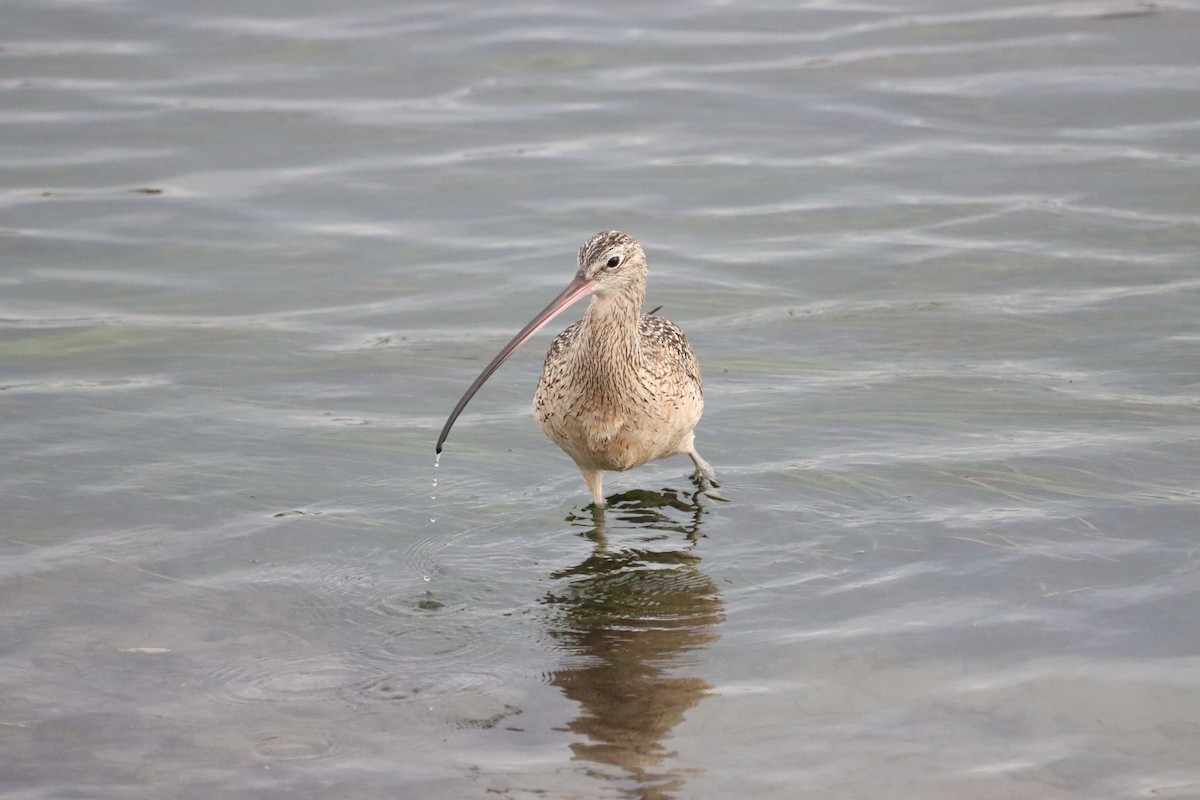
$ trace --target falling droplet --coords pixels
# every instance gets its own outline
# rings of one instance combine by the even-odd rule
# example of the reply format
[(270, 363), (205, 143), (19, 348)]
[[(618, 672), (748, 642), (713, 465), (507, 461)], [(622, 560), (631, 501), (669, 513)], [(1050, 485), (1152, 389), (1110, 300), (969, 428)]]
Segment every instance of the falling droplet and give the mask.
[[(435, 454), (434, 466), (435, 470), (439, 469), (441, 452)], [(438, 482), (436, 472), (432, 477), (432, 487), (436, 489)], [(432, 500), (436, 500), (436, 493), (431, 493), (430, 498)], [(435, 519), (431, 519), (431, 523), (436, 521)]]

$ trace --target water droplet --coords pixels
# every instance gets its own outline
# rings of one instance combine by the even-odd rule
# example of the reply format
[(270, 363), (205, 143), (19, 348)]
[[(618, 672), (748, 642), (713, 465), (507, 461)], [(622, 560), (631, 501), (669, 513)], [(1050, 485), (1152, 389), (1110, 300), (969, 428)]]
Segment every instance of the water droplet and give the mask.
[[(440, 453), (435, 455), (434, 467), (435, 471), (439, 467), (440, 459)], [(438, 484), (438, 479), (436, 474), (433, 474), (431, 484), (433, 488), (436, 488)], [(436, 500), (436, 494), (431, 494), (430, 499), (432, 500)], [(435, 522), (436, 520), (431, 519), (431, 522)]]

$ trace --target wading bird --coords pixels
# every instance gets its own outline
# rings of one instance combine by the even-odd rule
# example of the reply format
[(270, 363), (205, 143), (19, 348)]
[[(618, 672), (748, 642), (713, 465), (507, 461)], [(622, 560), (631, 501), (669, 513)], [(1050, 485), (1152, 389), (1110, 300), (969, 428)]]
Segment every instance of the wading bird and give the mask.
[(685, 335), (674, 323), (652, 314), (642, 315), (648, 270), (645, 254), (636, 239), (617, 231), (605, 231), (592, 236), (578, 251), (578, 271), (568, 286), (509, 342), (473, 382), (451, 412), (436, 443), (439, 455), (452, 426), (473, 395), (513, 352), (561, 312), (584, 296), (592, 295), (585, 316), (558, 335), (550, 345), (532, 407), (540, 429), (574, 460), (590, 490), (595, 508), (606, 504), (602, 491), (603, 471), (624, 471), (668, 456), (686, 454), (692, 458), (702, 490), (717, 486), (714, 470), (696, 451), (693, 432), (704, 407), (699, 366)]

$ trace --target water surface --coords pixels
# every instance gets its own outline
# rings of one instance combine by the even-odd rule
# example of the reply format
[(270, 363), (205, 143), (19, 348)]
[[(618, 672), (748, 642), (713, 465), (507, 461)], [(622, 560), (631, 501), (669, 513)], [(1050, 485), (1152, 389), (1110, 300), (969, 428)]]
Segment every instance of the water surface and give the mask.
[[(1200, 99), (1200, 7), (1194, 2), (679, 4), (558, 9), (535, 4), (252, 3), (16, 2), (0, 9), (0, 425), (4, 528), (0, 540), (0, 788), (11, 798), (412, 797), (724, 798), (729, 797), (1061, 798), (1198, 796), (1200, 431)], [(505, 364), (458, 422), (435, 472), (432, 443), (454, 400), (502, 344), (569, 279), (580, 242), (604, 228), (625, 229), (645, 244), (652, 271), (648, 303), (685, 328), (702, 362), (708, 403), (697, 441), (722, 478), (721, 501), (696, 495), (683, 457), (608, 479), (614, 508), (596, 518), (574, 465), (531, 425), (529, 409), (547, 333)]]

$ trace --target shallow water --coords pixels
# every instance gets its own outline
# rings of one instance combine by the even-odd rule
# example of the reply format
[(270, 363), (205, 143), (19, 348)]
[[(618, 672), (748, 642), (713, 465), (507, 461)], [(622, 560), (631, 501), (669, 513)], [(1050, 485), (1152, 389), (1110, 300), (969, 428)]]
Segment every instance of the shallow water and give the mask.
[[(0, 426), (5, 527), (0, 538), (0, 785), (6, 797), (732, 797), (1064, 798), (1200, 796), (1197, 527), (1200, 522), (1200, 192), (1200, 4), (1168, 3), (679, 4), (558, 9), (535, 4), (254, 3), (18, 2), (0, 8)], [(644, 242), (652, 270), (648, 302), (686, 329), (704, 367), (707, 407), (697, 442), (722, 479), (721, 500), (696, 496), (683, 458), (609, 478), (614, 508), (594, 518), (575, 467), (532, 426), (528, 409), (547, 333), (498, 371), (457, 424), (436, 470), (432, 443), (454, 400), (508, 337), (568, 281), (580, 241), (601, 228), (622, 228)]]

